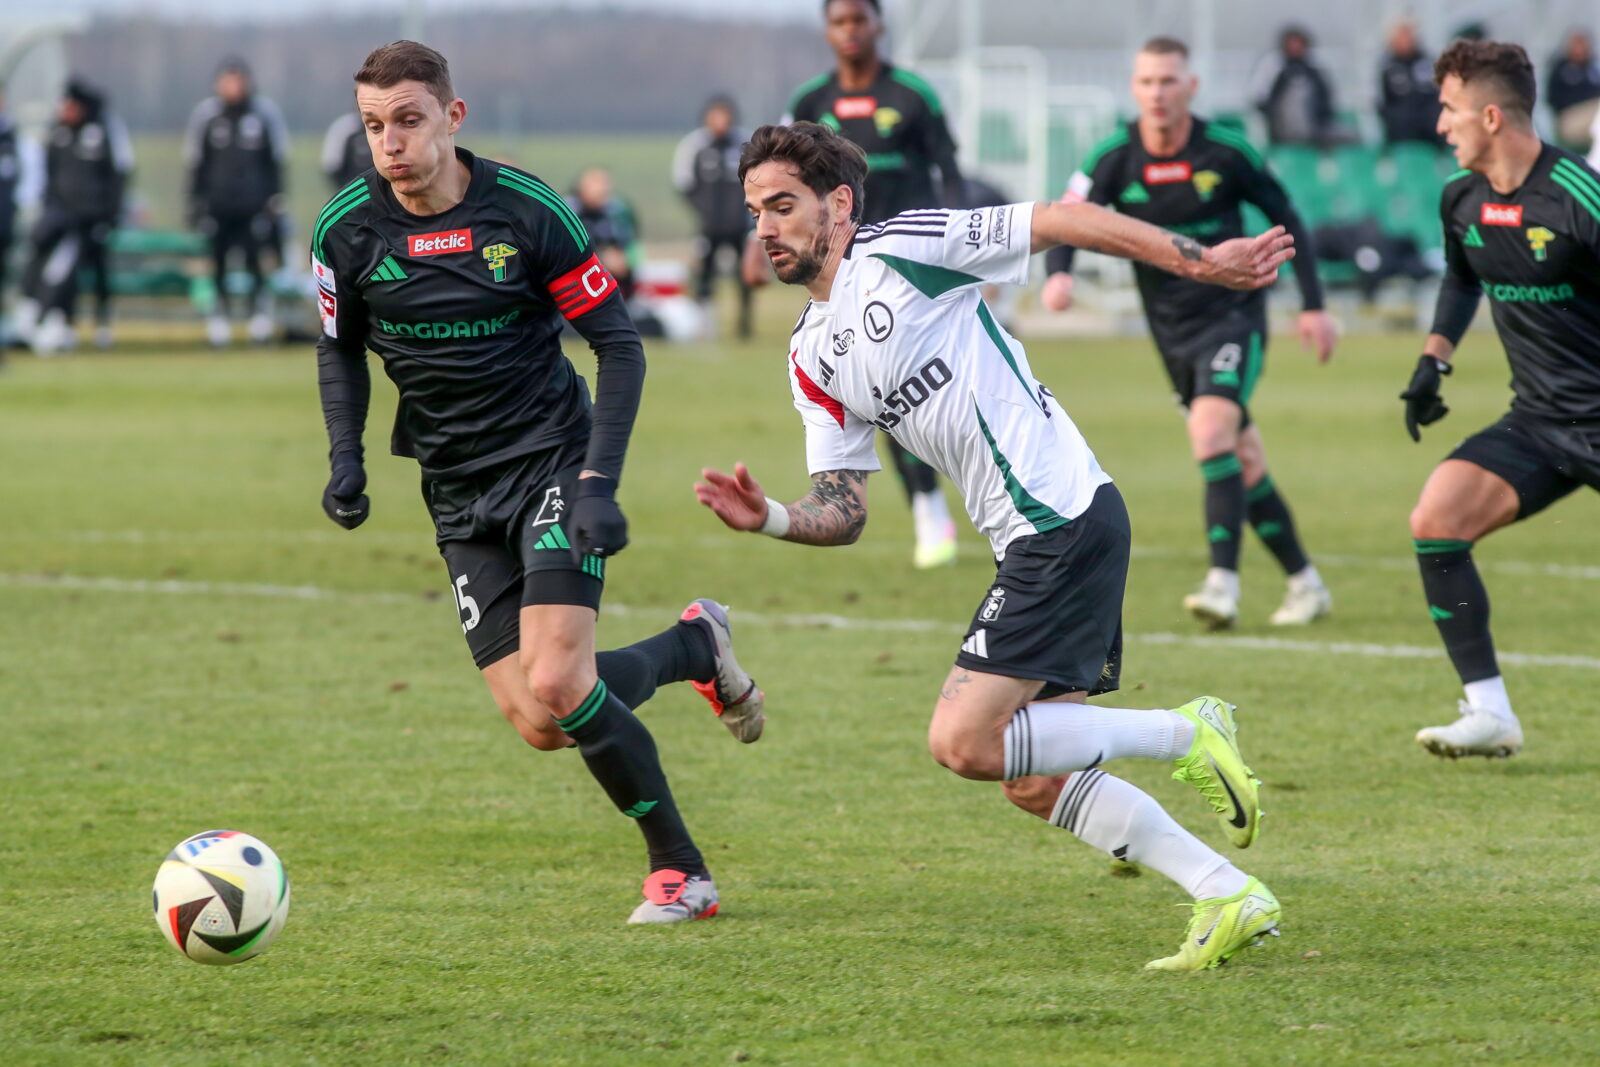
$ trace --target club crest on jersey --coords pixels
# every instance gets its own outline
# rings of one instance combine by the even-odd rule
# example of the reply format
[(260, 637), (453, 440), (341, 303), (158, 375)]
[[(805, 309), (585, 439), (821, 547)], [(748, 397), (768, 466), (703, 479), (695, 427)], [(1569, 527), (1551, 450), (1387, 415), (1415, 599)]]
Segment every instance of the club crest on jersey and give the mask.
[(509, 258), (518, 254), (518, 250), (510, 245), (502, 243), (497, 243), (484, 248), (481, 253), (496, 282), (504, 282), (506, 277), (507, 265)]
[(868, 338), (875, 343), (883, 343), (892, 333), (895, 321), (893, 313), (886, 304), (880, 301), (873, 301), (867, 305), (863, 312), (863, 324)]
[(1548, 254), (1547, 245), (1555, 239), (1556, 235), (1547, 228), (1536, 226), (1527, 229), (1525, 235), (1535, 260), (1539, 262), (1546, 261)]
[(1190, 181), (1192, 174), (1192, 166), (1187, 160), (1164, 163), (1151, 163), (1144, 167), (1143, 180), (1146, 185), (1170, 184)]
[(408, 256), (417, 257), (472, 251), (473, 247), (473, 238), (470, 228), (411, 235), (408, 236)]
[(1193, 174), (1192, 183), (1197, 193), (1202, 201), (1209, 201), (1222, 181), (1221, 175), (1215, 171), (1209, 170), (1204, 170)]
[(565, 505), (560, 486), (551, 486), (546, 489), (544, 498), (540, 507), (529, 527), (558, 523), (565, 509)]
[(1523, 215), (1523, 207), (1519, 205), (1499, 204), (1485, 202), (1481, 207), (1480, 222), (1485, 225), (1516, 227), (1522, 225)]
[(902, 122), (903, 116), (899, 110), (891, 107), (880, 107), (873, 112), (873, 119), (879, 137), (888, 137), (896, 127)]

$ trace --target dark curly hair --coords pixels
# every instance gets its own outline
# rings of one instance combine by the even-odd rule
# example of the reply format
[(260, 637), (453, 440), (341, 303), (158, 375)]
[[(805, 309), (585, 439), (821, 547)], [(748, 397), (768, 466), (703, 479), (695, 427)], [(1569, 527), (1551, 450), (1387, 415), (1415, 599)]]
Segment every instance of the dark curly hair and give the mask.
[(863, 208), (863, 185), (867, 170), (866, 158), (861, 148), (825, 126), (803, 121), (788, 126), (766, 125), (758, 128), (742, 148), (738, 173), (741, 184), (750, 171), (763, 163), (777, 161), (793, 166), (802, 182), (820, 197), (825, 197), (840, 186), (848, 186), (852, 194), (852, 219), (861, 221)]

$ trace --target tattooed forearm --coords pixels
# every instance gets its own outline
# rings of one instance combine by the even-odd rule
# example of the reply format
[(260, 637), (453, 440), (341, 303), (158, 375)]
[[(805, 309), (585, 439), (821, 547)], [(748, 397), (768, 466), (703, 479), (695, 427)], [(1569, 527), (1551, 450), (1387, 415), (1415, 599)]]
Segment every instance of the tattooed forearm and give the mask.
[(784, 539), (794, 542), (819, 546), (846, 545), (856, 542), (866, 523), (867, 509), (865, 485), (868, 472), (857, 470), (820, 471), (813, 476), (812, 489), (807, 496), (788, 506), (790, 527)]
[(1175, 234), (1170, 241), (1183, 259), (1197, 262), (1202, 260), (1204, 252), (1203, 246), (1191, 238)]

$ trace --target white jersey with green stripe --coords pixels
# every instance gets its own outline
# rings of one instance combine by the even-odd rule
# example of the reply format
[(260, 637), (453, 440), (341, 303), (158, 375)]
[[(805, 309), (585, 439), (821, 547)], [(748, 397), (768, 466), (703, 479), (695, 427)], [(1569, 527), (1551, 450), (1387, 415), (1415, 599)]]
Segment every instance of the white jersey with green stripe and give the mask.
[(873, 429), (880, 428), (958, 485), (971, 520), (1001, 559), (1012, 540), (1064, 525), (1087, 509), (1097, 488), (1110, 479), (1052, 393), (1034, 377), (1022, 345), (998, 323), (980, 294), (983, 284), (1024, 284), (1028, 278), (1033, 203), (1022, 203), (965, 211), (911, 211), (858, 231), (839, 267), (827, 301), (808, 304), (792, 336), (789, 370), (795, 404), (805, 424), (809, 471), (878, 469)]

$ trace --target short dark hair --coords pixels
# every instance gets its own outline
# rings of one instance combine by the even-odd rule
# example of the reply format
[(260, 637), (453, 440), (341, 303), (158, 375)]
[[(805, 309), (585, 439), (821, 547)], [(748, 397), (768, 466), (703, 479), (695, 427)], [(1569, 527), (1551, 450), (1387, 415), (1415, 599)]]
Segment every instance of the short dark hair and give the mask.
[(1489, 87), (1495, 103), (1505, 111), (1516, 114), (1525, 120), (1531, 120), (1536, 99), (1536, 80), (1532, 63), (1523, 47), (1514, 43), (1483, 40), (1456, 40), (1440, 55), (1434, 66), (1434, 83), (1440, 86), (1449, 75), (1456, 75), (1463, 84), (1481, 84)]
[[(880, 0), (862, 0), (881, 18), (882, 14)], [(836, 0), (823, 0), (822, 7), (825, 16), (828, 9)]]
[(1142, 53), (1157, 55), (1178, 55), (1187, 60), (1190, 54), (1187, 45), (1182, 41), (1172, 36), (1156, 36), (1147, 40), (1138, 50)]
[(766, 125), (759, 127), (742, 149), (738, 174), (741, 184), (751, 169), (768, 162), (781, 162), (793, 166), (802, 182), (820, 197), (825, 197), (840, 186), (847, 186), (853, 195), (852, 219), (861, 220), (864, 205), (863, 186), (867, 170), (866, 156), (860, 147), (829, 128), (810, 122), (800, 121), (788, 126)]
[(354, 76), (355, 83), (385, 89), (407, 80), (421, 82), (443, 105), (448, 106), (455, 98), (448, 63), (444, 56), (432, 48), (414, 41), (401, 40), (373, 49)]

